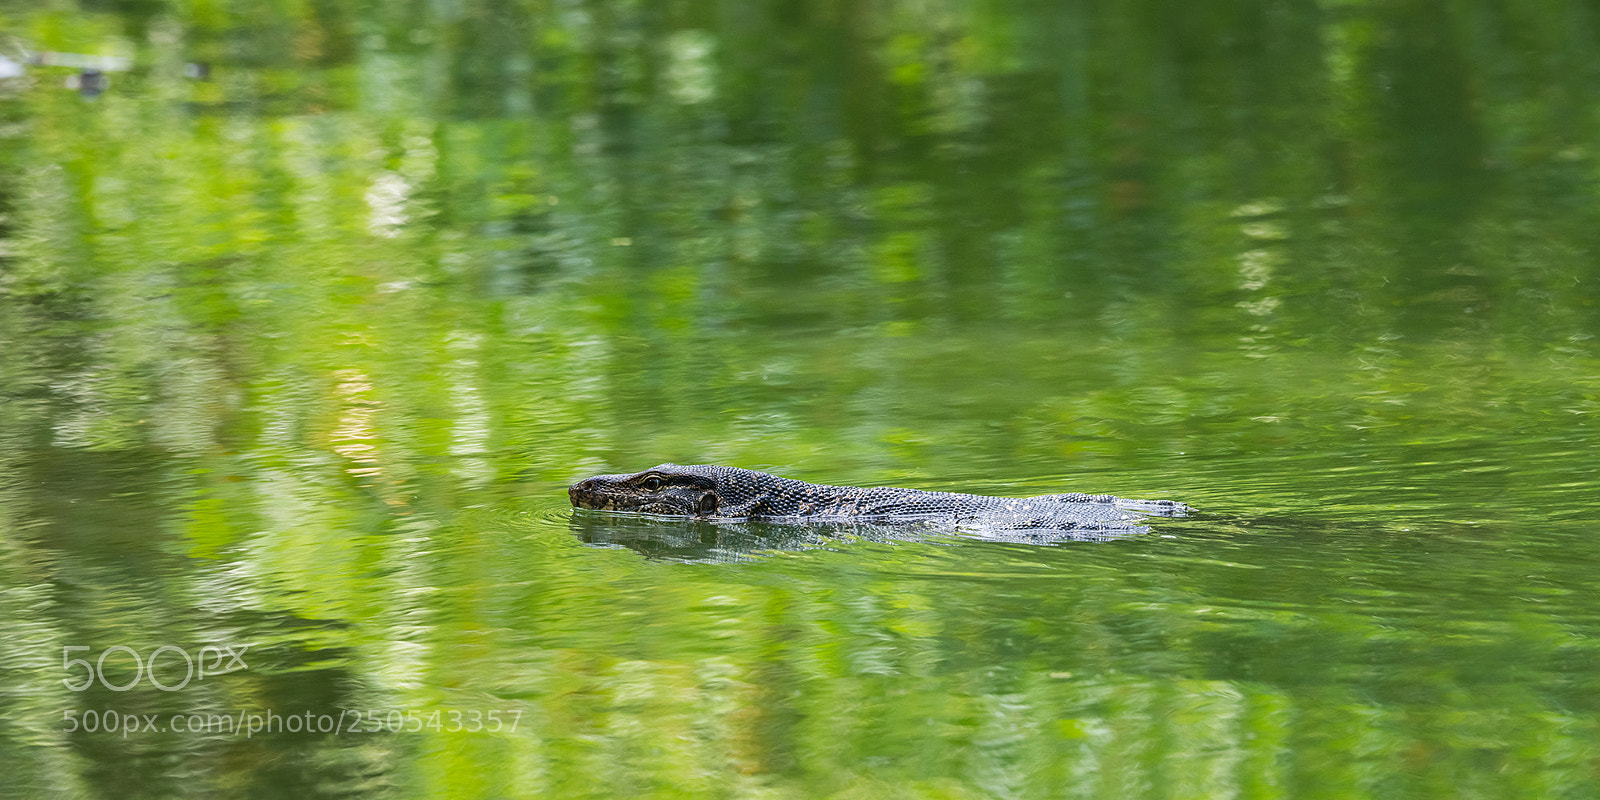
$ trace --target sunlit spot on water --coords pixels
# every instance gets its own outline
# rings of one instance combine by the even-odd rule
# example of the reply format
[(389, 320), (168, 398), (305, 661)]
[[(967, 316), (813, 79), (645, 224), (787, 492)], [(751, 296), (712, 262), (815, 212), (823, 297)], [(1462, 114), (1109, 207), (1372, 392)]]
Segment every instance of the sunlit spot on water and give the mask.
[(336, 395), (343, 401), (343, 407), (334, 428), (329, 435), (333, 451), (361, 466), (346, 469), (352, 475), (371, 476), (381, 474), (382, 468), (378, 466), (377, 435), (374, 425), (374, 418), (381, 405), (372, 395), (374, 387), (367, 376), (358, 370), (339, 370), (333, 374), (339, 381), (335, 388)]
[(406, 222), (405, 204), (410, 188), (405, 179), (399, 175), (391, 172), (383, 172), (378, 174), (366, 196), (366, 200), (371, 209), (368, 229), (376, 236), (395, 237)]

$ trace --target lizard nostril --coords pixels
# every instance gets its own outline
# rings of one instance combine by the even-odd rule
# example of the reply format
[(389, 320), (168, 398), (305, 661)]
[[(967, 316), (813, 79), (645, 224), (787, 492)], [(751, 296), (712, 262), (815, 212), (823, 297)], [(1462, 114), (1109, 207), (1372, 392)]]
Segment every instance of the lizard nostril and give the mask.
[(595, 483), (595, 479), (587, 479), (571, 485), (568, 491), (569, 499), (575, 506), (580, 504), (580, 497), (588, 494), (592, 494)]

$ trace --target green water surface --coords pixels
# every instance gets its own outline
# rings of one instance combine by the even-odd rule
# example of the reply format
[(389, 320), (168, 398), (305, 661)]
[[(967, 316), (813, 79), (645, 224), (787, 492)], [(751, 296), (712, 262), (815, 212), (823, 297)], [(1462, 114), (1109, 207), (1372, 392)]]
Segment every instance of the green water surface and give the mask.
[[(1096, 0), (407, 0), (391, 3), (242, 0), (0, 1), (0, 52), (24, 75), (0, 79), (0, 797), (1087, 798), (1595, 798), (1600, 788), (1600, 8), (1579, 0), (1104, 2)], [(667, 462), (732, 464), (830, 484), (906, 486), (1012, 496), (1077, 491), (1179, 500), (1200, 510), (1131, 539), (1045, 545), (605, 517), (568, 508), (568, 482)]]

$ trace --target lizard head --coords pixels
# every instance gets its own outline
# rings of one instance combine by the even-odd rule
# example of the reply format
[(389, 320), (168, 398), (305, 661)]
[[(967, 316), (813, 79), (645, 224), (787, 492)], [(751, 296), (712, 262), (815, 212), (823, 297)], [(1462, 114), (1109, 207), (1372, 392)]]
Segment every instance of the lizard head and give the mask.
[(582, 508), (680, 516), (712, 517), (722, 504), (715, 475), (710, 468), (663, 464), (638, 473), (600, 475), (573, 484), (568, 491), (573, 506)]

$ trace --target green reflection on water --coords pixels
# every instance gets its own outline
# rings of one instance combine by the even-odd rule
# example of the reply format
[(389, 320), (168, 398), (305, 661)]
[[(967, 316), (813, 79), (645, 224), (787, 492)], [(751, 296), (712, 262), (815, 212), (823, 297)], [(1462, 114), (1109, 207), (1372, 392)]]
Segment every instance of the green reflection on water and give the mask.
[[(448, 796), (1099, 797), (1594, 796), (1599, 759), (1594, 456), (1600, 391), (1596, 128), (1600, 21), (1586, 4), (740, 3), (166, 4), (4, 9), (7, 50), (132, 59), (97, 97), (64, 86), (78, 68), (40, 65), (0, 84), (0, 741), (3, 796)], [(1180, 499), (1204, 512), (1124, 541), (1041, 547), (931, 536), (584, 520), (565, 509), (568, 480), (663, 462), (735, 464), (833, 484), (891, 484), (1012, 495), (1088, 490)], [(181, 683), (181, 654), (218, 669), (217, 647), (243, 646), (243, 667)], [(245, 732), (177, 730), (177, 718), (246, 724)], [(81, 667), (105, 654), (103, 682), (75, 692)]]

